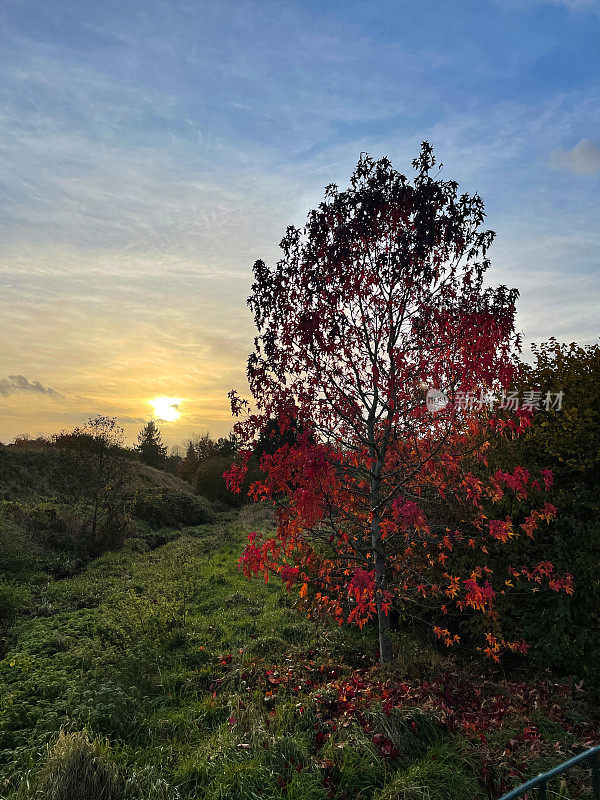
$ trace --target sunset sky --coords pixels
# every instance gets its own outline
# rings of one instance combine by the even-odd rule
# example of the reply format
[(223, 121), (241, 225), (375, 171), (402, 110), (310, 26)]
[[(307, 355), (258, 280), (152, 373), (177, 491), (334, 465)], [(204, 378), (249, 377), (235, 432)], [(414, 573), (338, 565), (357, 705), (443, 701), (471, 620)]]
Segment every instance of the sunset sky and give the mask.
[(489, 280), (520, 288), (518, 325), (528, 343), (549, 338), (594, 343), (600, 330), (600, 0), (420, 0), (181, 2), (174, 0), (3, 0), (0, 6), (0, 440), (6, 443), (19, 433), (50, 433), (100, 413), (117, 417), (131, 441), (154, 412), (147, 401), (157, 395), (175, 398), (181, 419), (159, 425), (171, 443), (197, 432), (225, 433), (232, 426), (226, 394), (231, 387), (245, 390), (245, 361), (255, 334), (246, 303), (254, 259), (273, 260), (287, 224), (300, 224), (330, 181), (345, 185), (361, 151), (390, 157), (397, 169), (408, 171), (422, 139), (430, 140), (444, 166), (444, 175), (483, 195), (496, 237)]

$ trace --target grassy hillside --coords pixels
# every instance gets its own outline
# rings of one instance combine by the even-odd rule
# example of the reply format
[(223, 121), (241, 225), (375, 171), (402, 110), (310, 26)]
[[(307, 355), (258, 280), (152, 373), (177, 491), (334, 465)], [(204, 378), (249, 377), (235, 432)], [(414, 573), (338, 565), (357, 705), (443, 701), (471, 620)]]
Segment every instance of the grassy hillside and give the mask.
[[(4, 571), (4, 603), (12, 606), (0, 660), (0, 796), (12, 800), (110, 800), (170, 798), (218, 800), (261, 798), (305, 800), (354, 798), (464, 799), (489, 797), (543, 766), (554, 764), (592, 736), (594, 722), (577, 692), (565, 685), (511, 683), (474, 675), (407, 636), (397, 636), (400, 654), (393, 668), (383, 671), (375, 665), (375, 641), (370, 631), (350, 631), (308, 621), (275, 586), (244, 581), (235, 567), (247, 530), (269, 524), (252, 509), (218, 514), (211, 523), (164, 532), (166, 542), (151, 549), (142, 537), (132, 537), (119, 552), (105, 553), (71, 576), (60, 578), (44, 573), (16, 582)], [(580, 796), (576, 775), (568, 796)]]
[(135, 466), (137, 475), (136, 483), (139, 489), (154, 487), (188, 493), (194, 493), (194, 489), (190, 484), (167, 472), (153, 468), (141, 462), (137, 462)]
[(0, 446), (0, 500), (8, 500), (31, 497), (39, 498), (53, 495), (53, 481), (57, 460), (56, 453), (50, 450), (43, 451), (30, 449)]
[[(7, 584), (19, 583), (22, 591), (28, 592), (31, 586), (53, 579), (69, 577), (79, 573), (103, 549), (90, 540), (85, 526), (90, 514), (84, 502), (75, 503), (61, 494), (57, 485), (56, 474), (59, 464), (54, 452), (34, 452), (0, 449), (0, 654), (3, 646), (3, 628), (14, 604), (7, 597), (13, 593)], [(193, 494), (188, 485), (174, 477), (134, 462), (127, 521), (122, 537), (128, 545), (143, 549), (156, 547), (177, 535), (175, 529), (208, 522), (214, 518), (213, 505), (204, 498)]]
[[(58, 465), (57, 453), (50, 448), (9, 446), (0, 446), (0, 500), (6, 500), (32, 497), (37, 499), (54, 496), (56, 489), (55, 472)], [(166, 489), (188, 493), (194, 492), (190, 484), (164, 471), (156, 469), (136, 460), (132, 465), (134, 469), (134, 489), (141, 491), (150, 488)]]

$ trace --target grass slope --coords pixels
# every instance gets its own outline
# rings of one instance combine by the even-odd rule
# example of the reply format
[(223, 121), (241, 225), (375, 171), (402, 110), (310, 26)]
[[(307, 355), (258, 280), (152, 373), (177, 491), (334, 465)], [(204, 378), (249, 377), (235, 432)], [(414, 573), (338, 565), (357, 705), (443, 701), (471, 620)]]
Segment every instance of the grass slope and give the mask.
[(180, 492), (190, 493), (194, 493), (194, 489), (190, 484), (167, 472), (153, 468), (141, 462), (136, 462), (135, 465), (137, 488), (143, 489), (150, 487), (156, 487), (162, 489), (169, 489)]
[[(391, 672), (374, 667), (375, 642), (371, 632), (347, 631), (308, 622), (274, 586), (242, 579), (235, 566), (248, 528), (267, 523), (253, 518), (254, 510), (246, 508), (241, 515), (222, 514), (212, 523), (171, 532), (176, 538), (150, 551), (136, 538), (120, 551), (102, 555), (74, 577), (33, 581), (12, 587), (22, 594), (7, 634), (0, 669), (0, 796), (12, 800), (199, 800), (284, 800), (369, 800), (466, 800), (488, 796), (502, 781), (516, 783), (520, 773), (509, 776), (510, 760), (501, 753), (535, 753), (528, 770), (558, 762), (587, 730), (582, 710), (570, 700), (547, 716), (532, 710), (540, 698), (534, 693), (498, 714), (498, 698), (509, 690), (495, 683), (477, 696), (468, 676), (452, 695), (444, 659), (403, 636), (400, 659)], [(470, 732), (464, 721), (478, 709), (487, 707), (490, 719), (502, 719), (502, 727), (489, 724), (486, 735)]]

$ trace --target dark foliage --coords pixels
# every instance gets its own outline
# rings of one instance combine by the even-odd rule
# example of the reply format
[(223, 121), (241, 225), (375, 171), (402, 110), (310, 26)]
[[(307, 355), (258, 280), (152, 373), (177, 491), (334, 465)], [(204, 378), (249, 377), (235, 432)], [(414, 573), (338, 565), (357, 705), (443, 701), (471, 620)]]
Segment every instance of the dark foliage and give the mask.
[(84, 526), (91, 550), (98, 552), (120, 546), (124, 540), (130, 527), (131, 486), (133, 477), (133, 466), (122, 450), (123, 432), (113, 419), (96, 415), (83, 426), (57, 435), (54, 439), (54, 445), (59, 455), (59, 473), (61, 494), (64, 499), (77, 502), (85, 515)]
[(161, 434), (154, 421), (150, 420), (140, 432), (138, 439), (137, 450), (142, 461), (149, 466), (159, 469), (164, 469), (167, 461), (167, 448), (163, 443)]
[(185, 455), (178, 468), (178, 476), (194, 485), (197, 471), (200, 464), (204, 461), (215, 457), (227, 459), (235, 455), (238, 450), (238, 443), (234, 436), (222, 437), (215, 440), (208, 433), (188, 441)]
[(161, 489), (147, 492), (138, 498), (133, 509), (134, 516), (154, 528), (194, 526), (211, 522), (215, 516), (210, 505), (204, 497), (199, 497), (189, 493), (168, 489)]
[(224, 474), (231, 466), (234, 458), (216, 455), (202, 460), (197, 467), (194, 479), (194, 485), (197, 492), (212, 500), (231, 506), (241, 506), (248, 500), (246, 493), (236, 494), (228, 489), (225, 482)]
[(575, 674), (583, 678), (600, 693), (600, 345), (583, 347), (550, 341), (533, 348), (536, 360), (532, 366), (525, 365), (520, 379), (520, 390), (538, 390), (542, 399), (548, 391), (564, 391), (562, 408), (545, 410), (543, 406), (535, 415), (531, 430), (522, 440), (513, 442), (509, 453), (502, 449), (495, 458), (509, 458), (515, 451), (522, 464), (533, 472), (542, 465), (551, 466), (555, 476), (553, 502), (559, 512), (545, 535), (536, 540), (520, 539), (515, 542), (510, 553), (516, 560), (524, 552), (549, 560), (560, 570), (567, 570), (574, 575), (575, 594), (554, 596), (550, 606), (545, 592), (519, 598), (518, 604), (512, 603), (509, 610), (514, 629), (519, 629), (530, 645), (530, 660), (533, 668), (553, 670), (563, 674)]

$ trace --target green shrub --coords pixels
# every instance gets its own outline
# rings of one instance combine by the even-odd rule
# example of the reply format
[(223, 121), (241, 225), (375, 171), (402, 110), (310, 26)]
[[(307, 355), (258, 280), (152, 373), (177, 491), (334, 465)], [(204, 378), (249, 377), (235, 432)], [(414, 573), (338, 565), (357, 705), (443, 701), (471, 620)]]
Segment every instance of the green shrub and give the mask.
[(83, 534), (83, 521), (79, 515), (73, 512), (72, 507), (63, 504), (55, 500), (47, 500), (40, 502), (6, 500), (0, 502), (0, 515), (27, 530), (35, 534), (39, 541), (52, 547), (64, 549), (71, 549), (81, 543)]
[[(95, 537), (90, 542), (90, 550), (93, 555), (99, 555), (107, 551), (120, 549), (127, 538), (133, 531), (133, 522), (129, 514), (118, 509), (112, 509), (101, 518), (97, 524)], [(84, 532), (89, 531), (89, 524), (84, 525)], [(88, 534), (88, 540), (91, 538)]]
[(92, 511), (85, 503), (79, 503), (74, 511), (73, 506), (54, 500), (46, 500), (39, 502), (10, 500), (0, 502), (0, 516), (16, 525), (34, 541), (52, 551), (65, 551), (76, 552), (81, 556), (96, 556), (106, 551), (120, 548), (131, 531), (132, 523), (127, 504), (119, 503), (113, 504), (110, 499), (104, 501), (96, 517), (94, 530)]
[(214, 518), (213, 510), (206, 498), (197, 496), (190, 493), (165, 488), (148, 492), (138, 497), (134, 506), (134, 516), (154, 528), (195, 526), (211, 522)]
[(505, 627), (509, 637), (523, 637), (529, 644), (528, 660), (534, 670), (541, 671), (549, 668), (561, 675), (577, 675), (584, 678), (589, 688), (600, 695), (600, 569), (600, 492), (598, 488), (579, 485), (570, 490), (556, 492), (552, 500), (559, 510), (557, 519), (532, 542), (526, 542), (522, 548), (513, 547), (514, 563), (537, 563), (546, 559), (552, 562), (558, 574), (569, 572), (574, 575), (575, 591), (573, 596), (548, 590), (525, 594), (505, 600), (508, 623)]
[(251, 466), (242, 484), (240, 493), (231, 492), (227, 487), (223, 474), (229, 470), (234, 461), (234, 457), (212, 456), (201, 461), (194, 477), (194, 485), (198, 493), (203, 495), (212, 501), (222, 503), (229, 507), (240, 507), (252, 502), (248, 495), (249, 486), (257, 479), (258, 472), (255, 466)]
[(29, 588), (12, 582), (0, 579), (0, 633), (5, 626), (12, 622), (22, 610), (26, 607), (30, 600), (31, 592)]
[(482, 792), (473, 769), (463, 760), (458, 752), (452, 747), (439, 747), (431, 749), (424, 758), (411, 766), (408, 770), (397, 775), (377, 796), (377, 800), (479, 800), (482, 796)]
[(213, 501), (217, 501), (232, 506), (242, 505), (247, 499), (228, 490), (223, 475), (230, 467), (233, 462), (233, 458), (218, 456), (211, 456), (201, 461), (194, 477), (194, 484), (196, 491)]
[(549, 669), (560, 674), (581, 676), (591, 690), (600, 694), (600, 572), (598, 565), (600, 558), (600, 347), (598, 343), (584, 347), (551, 341), (532, 347), (536, 362), (531, 366), (523, 365), (521, 390), (538, 388), (544, 398), (547, 391), (565, 391), (561, 409), (541, 410), (534, 415), (532, 425), (523, 436), (514, 441), (500, 440), (489, 454), (493, 464), (504, 468), (506, 462), (519, 463), (535, 475), (544, 467), (553, 470), (555, 482), (547, 500), (557, 507), (557, 516), (550, 526), (541, 528), (532, 541), (522, 536), (514, 540), (498, 554), (492, 551), (488, 564), (496, 574), (505, 574), (507, 565), (530, 565), (549, 560), (558, 574), (572, 573), (574, 580), (575, 595), (557, 594), (547, 589), (505, 598), (505, 636), (509, 639), (524, 638), (530, 646), (528, 661), (534, 671)]
[(48, 501), (32, 504), (30, 507), (28, 523), (33, 527), (45, 530), (60, 530), (63, 526), (63, 509), (56, 502)]
[(11, 520), (24, 527), (28, 527), (35, 530), (48, 531), (63, 531), (68, 528), (73, 514), (72, 509), (54, 500), (47, 500), (39, 502), (8, 500), (0, 501), (0, 514), (6, 518)]
[(100, 740), (90, 740), (87, 730), (74, 733), (67, 733), (61, 731), (54, 745), (48, 749), (46, 762), (34, 781), (34, 790), (30, 795), (31, 799), (48, 800), (126, 800), (124, 780), (117, 766), (108, 758), (108, 746)]
[(45, 763), (36, 774), (24, 778), (14, 800), (175, 800), (177, 792), (163, 780), (156, 777), (152, 769), (147, 767), (137, 772), (127, 772), (112, 759), (108, 741), (91, 737), (85, 729), (79, 732), (68, 733), (61, 729), (57, 740), (47, 750)]
[(57, 461), (57, 454), (50, 449), (45, 452), (38, 452), (10, 447), (0, 448), (0, 499), (9, 499), (26, 497), (34, 495), (49, 495), (54, 493)]

